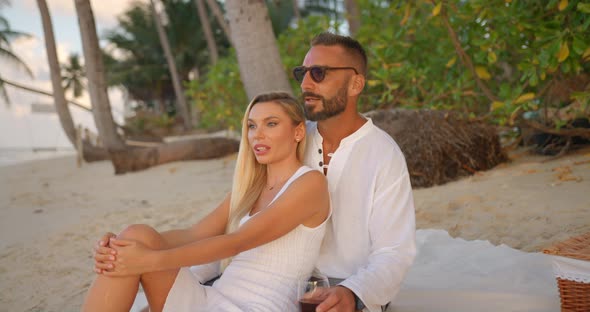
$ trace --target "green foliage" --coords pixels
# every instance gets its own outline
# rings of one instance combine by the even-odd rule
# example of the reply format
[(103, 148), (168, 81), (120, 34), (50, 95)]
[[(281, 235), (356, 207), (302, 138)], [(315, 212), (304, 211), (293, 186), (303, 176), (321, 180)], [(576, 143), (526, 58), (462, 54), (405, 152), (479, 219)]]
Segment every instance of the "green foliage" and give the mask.
[(281, 1), (271, 0), (265, 0), (267, 6), (274, 34), (278, 36), (281, 33), (285, 30), (289, 28), (291, 19), (294, 17), (293, 2), (294, 0)]
[(164, 136), (174, 134), (176, 124), (174, 117), (171, 117), (167, 114), (159, 114), (143, 110), (138, 110), (135, 115), (125, 120), (125, 130), (127, 135), (132, 137), (136, 136), (144, 138), (151, 137), (160, 138)]
[(187, 85), (187, 93), (193, 100), (194, 105), (199, 112), (200, 118), (200, 127), (210, 129), (240, 129), (241, 119), (247, 105), (248, 101), (241, 79), (236, 56), (233, 49), (228, 57), (220, 58), (216, 64), (210, 68), (206, 75), (203, 79), (190, 81)]
[(296, 94), (301, 94), (299, 83), (292, 77), (292, 69), (296, 66), (300, 66), (306, 54), (310, 47), (310, 43), (314, 36), (321, 32), (325, 31), (330, 28), (330, 19), (325, 16), (313, 16), (313, 15), (299, 21), (296, 28), (290, 28), (280, 35), (278, 39), (279, 50), (285, 71), (287, 74), (292, 87)]
[[(522, 112), (539, 109), (540, 105), (552, 105), (544, 92), (556, 81), (575, 77), (589, 70), (590, 38), (590, 17), (588, 6), (581, 1), (534, 0), (408, 1), (381, 1), (363, 0), (361, 6), (363, 10), (361, 28), (357, 37), (369, 49), (370, 72), (364, 104), (364, 110), (388, 106), (422, 107), (452, 109), (489, 118), (500, 124), (512, 123)], [(452, 39), (452, 32), (456, 34), (459, 46), (473, 64), (473, 71), (461, 57)], [(491, 91), (486, 96), (483, 87)]]

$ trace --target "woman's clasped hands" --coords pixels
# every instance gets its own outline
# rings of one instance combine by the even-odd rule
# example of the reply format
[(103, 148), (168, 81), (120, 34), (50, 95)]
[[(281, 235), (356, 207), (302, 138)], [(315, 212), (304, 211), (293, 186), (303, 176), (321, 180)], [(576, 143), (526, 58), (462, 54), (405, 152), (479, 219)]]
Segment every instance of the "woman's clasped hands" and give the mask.
[(123, 239), (118, 239), (114, 233), (107, 233), (98, 242), (94, 250), (94, 254), (95, 266), (94, 271), (98, 274), (102, 274), (106, 276), (120, 277), (127, 276), (137, 275), (149, 272), (154, 271), (155, 259), (155, 251), (141, 243), (136, 241)]

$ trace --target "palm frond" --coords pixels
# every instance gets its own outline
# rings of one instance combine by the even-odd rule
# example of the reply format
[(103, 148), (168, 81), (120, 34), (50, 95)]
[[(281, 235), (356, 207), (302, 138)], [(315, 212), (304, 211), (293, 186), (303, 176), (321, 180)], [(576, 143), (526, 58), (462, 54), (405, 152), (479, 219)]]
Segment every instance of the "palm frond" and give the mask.
[(34, 36), (32, 35), (24, 32), (9, 30), (10, 29), (6, 29), (4, 30), (0, 30), (0, 36), (1, 40), (0, 41), (6, 42), (8, 44), (12, 41), (18, 38), (31, 38)]
[(10, 99), (6, 90), (4, 82), (1, 76), (0, 77), (0, 98), (4, 101), (6, 106), (8, 107), (12, 106), (11, 105)]
[(34, 77), (33, 73), (29, 67), (16, 55), (11, 51), (3, 48), (0, 48), (0, 59), (4, 59), (8, 61), (11, 64), (23, 70), (32, 78)]
[(77, 98), (81, 96), (85, 88), (84, 81), (86, 75), (78, 54), (73, 53), (68, 56), (68, 59), (66, 63), (60, 64), (62, 80), (62, 84), (64, 84), (64, 90), (72, 90), (74, 97)]
[[(11, 47), (11, 43), (14, 39), (24, 37), (31, 37), (31, 35), (26, 33), (17, 31), (11, 30), (7, 19), (0, 15), (0, 59), (3, 59), (27, 73), (30, 77), (34, 76), (30, 68), (26, 65), (24, 61), (14, 54)], [(0, 0), (0, 8), (2, 3), (7, 3), (9, 2)]]

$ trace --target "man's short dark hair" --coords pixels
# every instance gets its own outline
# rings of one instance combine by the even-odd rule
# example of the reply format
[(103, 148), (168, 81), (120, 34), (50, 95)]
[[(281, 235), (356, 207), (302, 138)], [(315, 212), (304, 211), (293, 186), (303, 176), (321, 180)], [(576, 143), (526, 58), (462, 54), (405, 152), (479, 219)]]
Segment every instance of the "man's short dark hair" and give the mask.
[(364, 75), (366, 75), (367, 67), (367, 56), (365, 51), (361, 44), (356, 40), (348, 36), (344, 36), (335, 34), (330, 32), (322, 32), (313, 38), (311, 42), (311, 47), (318, 45), (333, 46), (337, 45), (342, 47), (349, 53), (359, 61), (359, 65), (362, 67), (357, 69)]

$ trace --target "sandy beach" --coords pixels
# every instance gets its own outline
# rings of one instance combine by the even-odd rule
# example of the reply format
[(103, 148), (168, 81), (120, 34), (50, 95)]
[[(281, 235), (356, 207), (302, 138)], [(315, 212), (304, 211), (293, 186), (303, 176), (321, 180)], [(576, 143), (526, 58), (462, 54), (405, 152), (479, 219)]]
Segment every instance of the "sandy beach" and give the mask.
[[(91, 252), (94, 244), (104, 231), (118, 232), (130, 223), (147, 223), (160, 230), (190, 225), (216, 206), (230, 188), (235, 156), (211, 160), (172, 163), (131, 174), (115, 176), (110, 162), (86, 164), (77, 169), (75, 159), (71, 156), (0, 167), (0, 297), (0, 311), (77, 311), (93, 278)], [(443, 185), (414, 191), (418, 229), (445, 229), (451, 236), (471, 240), (486, 240), (495, 245), (503, 244), (522, 251), (536, 252), (558, 241), (590, 231), (590, 149), (586, 148), (554, 160), (520, 151), (512, 154), (512, 161), (485, 172)]]

